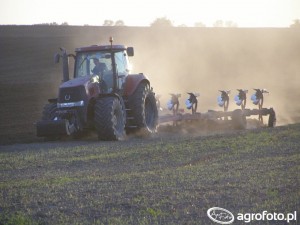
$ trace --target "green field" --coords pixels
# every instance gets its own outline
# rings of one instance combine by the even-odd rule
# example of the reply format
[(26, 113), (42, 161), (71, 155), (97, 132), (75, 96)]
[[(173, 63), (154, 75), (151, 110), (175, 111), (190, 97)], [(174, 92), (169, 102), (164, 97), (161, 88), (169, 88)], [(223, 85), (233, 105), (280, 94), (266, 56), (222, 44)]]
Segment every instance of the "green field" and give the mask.
[[(252, 213), (259, 213), (264, 211), (282, 213), (299, 212), (300, 187), (300, 151), (300, 125), (291, 125), (272, 129), (261, 129), (257, 131), (232, 132), (228, 134), (220, 134), (212, 136), (198, 136), (178, 135), (152, 138), (145, 140), (134, 138), (121, 142), (97, 142), (92, 140), (72, 142), (56, 142), (40, 144), (26, 144), (0, 147), (0, 224), (24, 224), (19, 221), (41, 224), (211, 224), (205, 212), (210, 208), (216, 206), (230, 210), (234, 215), (245, 212)], [(276, 221), (266, 221), (262, 223), (253, 222), (249, 224), (277, 224)], [(289, 224), (297, 224), (294, 220)]]

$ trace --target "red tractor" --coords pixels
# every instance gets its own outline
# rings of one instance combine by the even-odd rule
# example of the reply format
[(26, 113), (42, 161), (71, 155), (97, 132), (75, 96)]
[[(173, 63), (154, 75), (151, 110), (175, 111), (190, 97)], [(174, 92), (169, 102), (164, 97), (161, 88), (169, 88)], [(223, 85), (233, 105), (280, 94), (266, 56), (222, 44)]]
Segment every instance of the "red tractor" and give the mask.
[[(158, 113), (155, 95), (151, 87), (148, 79), (143, 73), (135, 74), (130, 74), (130, 70), (128, 57), (134, 55), (134, 48), (121, 45), (113, 45), (113, 41), (110, 37), (110, 45), (95, 45), (87, 47), (83, 47), (75, 49), (76, 55), (71, 54), (67, 54), (66, 50), (61, 48), (62, 54), (55, 54), (55, 61), (57, 64), (62, 57), (63, 65), (63, 82), (59, 88), (58, 98), (49, 99), (47, 105), (45, 105), (41, 121), (37, 122), (37, 136), (42, 137), (54, 138), (69, 135), (78, 137), (87, 130), (95, 130), (100, 140), (119, 140), (124, 139), (126, 132), (137, 131), (142, 131), (148, 133), (152, 133), (156, 132), (158, 123)], [(74, 75), (74, 79), (69, 79), (69, 57), (75, 58)]]

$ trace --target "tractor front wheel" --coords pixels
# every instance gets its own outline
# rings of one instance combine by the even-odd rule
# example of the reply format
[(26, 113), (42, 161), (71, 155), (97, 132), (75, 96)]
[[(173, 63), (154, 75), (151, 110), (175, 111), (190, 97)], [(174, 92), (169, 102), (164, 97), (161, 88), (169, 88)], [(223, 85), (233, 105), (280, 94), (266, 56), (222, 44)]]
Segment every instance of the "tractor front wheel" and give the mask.
[(114, 140), (121, 140), (125, 138), (125, 128), (124, 113), (122, 105), (120, 101), (117, 97), (104, 97), (106, 98), (101, 98), (96, 101), (94, 115), (94, 121), (99, 140), (111, 141)]

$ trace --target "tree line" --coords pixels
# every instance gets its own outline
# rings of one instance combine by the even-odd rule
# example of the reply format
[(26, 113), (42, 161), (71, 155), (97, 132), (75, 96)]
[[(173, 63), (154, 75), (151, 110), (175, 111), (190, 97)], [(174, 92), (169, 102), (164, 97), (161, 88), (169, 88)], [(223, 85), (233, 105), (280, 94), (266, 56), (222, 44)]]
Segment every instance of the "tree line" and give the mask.
[[(161, 18), (156, 18), (150, 25), (150, 27), (174, 27), (174, 26), (173, 22), (169, 19), (165, 17), (159, 17)], [(231, 28), (238, 27), (238, 24), (232, 21), (228, 21), (218, 20), (214, 22), (213, 27), (226, 27)], [(114, 20), (104, 20), (102, 27), (103, 26), (126, 26), (124, 21), (122, 20), (112, 21)], [(53, 23), (49, 23), (35, 24), (36, 25), (40, 25), (59, 26), (66, 26), (70, 25), (66, 22), (59, 24), (55, 22), (51, 22)], [(292, 28), (300, 28), (300, 19), (295, 19), (291, 25), (289, 26)], [(205, 23), (200, 22), (196, 22), (195, 24), (194, 22), (194, 27), (206, 27)], [(188, 27), (187, 25), (183, 24), (182, 24), (177, 27)], [(88, 24), (84, 24), (84, 26), (89, 26)]]

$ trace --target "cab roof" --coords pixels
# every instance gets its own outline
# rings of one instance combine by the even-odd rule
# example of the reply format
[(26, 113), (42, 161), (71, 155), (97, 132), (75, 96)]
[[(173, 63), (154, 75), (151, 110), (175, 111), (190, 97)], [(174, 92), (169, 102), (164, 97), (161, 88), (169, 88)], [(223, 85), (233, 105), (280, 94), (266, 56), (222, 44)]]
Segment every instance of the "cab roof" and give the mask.
[(127, 49), (127, 47), (123, 45), (94, 45), (90, 46), (77, 48), (74, 50), (77, 52), (81, 52), (98, 51), (106, 51), (111, 49), (111, 47), (113, 51), (122, 51)]

